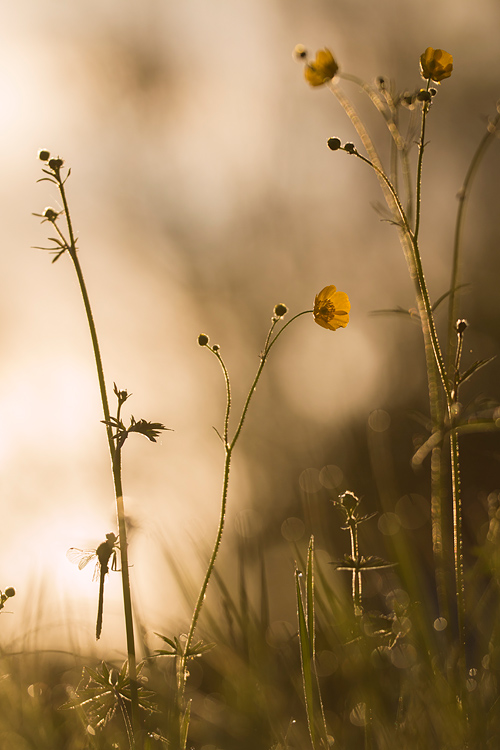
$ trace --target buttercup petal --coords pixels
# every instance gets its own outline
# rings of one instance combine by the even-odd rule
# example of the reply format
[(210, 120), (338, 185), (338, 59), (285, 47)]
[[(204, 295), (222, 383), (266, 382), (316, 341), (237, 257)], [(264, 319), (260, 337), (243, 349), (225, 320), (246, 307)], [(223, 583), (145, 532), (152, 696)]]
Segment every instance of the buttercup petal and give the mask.
[(315, 60), (306, 64), (304, 71), (304, 75), (306, 80), (311, 86), (315, 87), (323, 85), (334, 77), (338, 71), (339, 67), (330, 50), (326, 48), (317, 52)]

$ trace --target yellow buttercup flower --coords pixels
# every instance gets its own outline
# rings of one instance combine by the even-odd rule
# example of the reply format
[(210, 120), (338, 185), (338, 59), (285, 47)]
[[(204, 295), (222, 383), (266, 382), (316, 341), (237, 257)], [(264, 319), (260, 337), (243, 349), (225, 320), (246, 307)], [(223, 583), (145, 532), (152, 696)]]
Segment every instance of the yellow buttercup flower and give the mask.
[(315, 298), (313, 314), (315, 322), (322, 327), (334, 331), (341, 327), (346, 327), (349, 321), (350, 302), (346, 293), (337, 291), (335, 285), (329, 285), (324, 288)]
[(334, 77), (338, 71), (339, 67), (330, 50), (326, 48), (317, 52), (315, 61), (306, 63), (304, 74), (306, 80), (311, 86), (315, 87), (323, 85)]
[(434, 49), (429, 46), (420, 57), (421, 76), (426, 80), (430, 79), (438, 83), (451, 76), (453, 68), (453, 58), (451, 54), (441, 49)]

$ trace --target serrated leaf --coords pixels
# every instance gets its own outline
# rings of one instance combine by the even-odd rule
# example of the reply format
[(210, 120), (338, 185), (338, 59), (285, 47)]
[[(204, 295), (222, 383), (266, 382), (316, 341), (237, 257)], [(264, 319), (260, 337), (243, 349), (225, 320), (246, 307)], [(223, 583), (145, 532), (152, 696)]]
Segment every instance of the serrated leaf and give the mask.
[(131, 422), (127, 431), (128, 433), (135, 432), (143, 435), (148, 438), (151, 442), (155, 442), (163, 430), (168, 430), (171, 428), (166, 428), (162, 423), (156, 422), (150, 422), (143, 419), (136, 421), (132, 415), (131, 418)]
[(354, 557), (346, 554), (341, 560), (333, 561), (330, 564), (334, 566), (337, 570), (343, 570), (356, 572), (360, 572), (368, 570), (376, 570), (390, 567), (394, 567), (398, 563), (392, 563), (376, 556), (360, 556)]

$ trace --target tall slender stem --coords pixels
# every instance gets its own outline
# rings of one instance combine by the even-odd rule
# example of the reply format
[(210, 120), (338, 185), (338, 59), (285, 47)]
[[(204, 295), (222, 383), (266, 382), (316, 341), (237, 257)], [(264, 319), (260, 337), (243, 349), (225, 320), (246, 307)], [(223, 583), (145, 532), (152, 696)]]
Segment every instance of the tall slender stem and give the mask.
[(180, 695), (181, 700), (183, 695), (187, 676), (187, 661), (190, 656), (189, 652), (202, 608), (209, 582), (211, 578), (220, 546), (225, 523), (231, 462), (234, 449), (242, 430), (243, 424), (249, 408), (251, 400), (272, 347), (286, 328), (297, 318), (313, 311), (307, 310), (294, 316), (272, 337), (278, 318), (273, 318), (272, 324), (268, 333), (257, 372), (251, 385), (232, 439), (228, 438), (229, 421), (231, 406), (231, 391), (228, 371), (218, 349), (207, 347), (217, 358), (222, 369), (226, 387), (226, 410), (225, 414), (223, 443), (225, 452), (221, 504), (218, 529), (212, 552), (194, 609), (189, 629), (183, 650), (180, 671), (181, 676)]
[[(415, 227), (412, 231), (405, 211), (394, 187), (384, 171), (377, 153), (363, 124), (349, 101), (335, 84), (331, 83), (330, 88), (344, 108), (360, 137), (369, 157), (368, 159), (355, 150), (350, 152), (370, 165), (378, 175), (387, 204), (399, 221), (401, 241), (409, 267), (411, 277), (415, 280), (418, 304), (426, 349), (431, 346), (435, 365), (427, 358), (427, 364), (431, 410), (437, 418), (440, 414), (439, 395), (432, 393), (432, 372), (435, 366), (439, 374), (445, 396), (448, 419), (453, 421), (453, 394), (437, 335), (434, 318), (422, 265), (418, 242), (421, 213), (422, 179), (423, 158), (425, 146), (426, 119), (429, 107), (429, 101), (423, 101), (417, 170), (416, 191)], [(452, 488), (454, 523), (454, 539), (455, 579), (459, 628), (459, 645), (461, 669), (465, 669), (465, 633), (463, 624), (465, 619), (465, 605), (463, 593), (463, 558), (461, 524), (461, 503), (458, 440), (455, 430), (452, 430), (450, 445), (452, 472)], [(441, 526), (441, 511), (435, 517), (433, 522)], [(435, 478), (433, 488), (433, 496), (439, 488)], [(427, 81), (427, 92), (430, 86), (430, 80)], [(437, 498), (433, 498), (435, 508)]]
[(110, 419), (110, 415), (102, 361), (95, 323), (85, 282), (78, 256), (69, 208), (66, 195), (64, 181), (61, 177), (61, 166), (53, 169), (63, 205), (68, 232), (67, 248), (76, 272), (87, 318), (96, 365), (101, 400), (111, 461), (116, 503), (117, 521), (119, 535), (124, 611), (126, 630), (128, 665), (131, 689), (132, 723), (134, 730), (138, 730), (140, 721), (138, 700), (136, 660), (128, 556), (127, 533), (123, 497), (123, 492), (121, 470), (121, 448), (114, 444)]

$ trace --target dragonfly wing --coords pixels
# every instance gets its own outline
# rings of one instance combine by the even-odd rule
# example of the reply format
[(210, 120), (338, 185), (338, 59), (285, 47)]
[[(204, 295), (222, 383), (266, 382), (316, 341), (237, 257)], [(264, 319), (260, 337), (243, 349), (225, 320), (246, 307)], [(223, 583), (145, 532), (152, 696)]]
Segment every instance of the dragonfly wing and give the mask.
[(67, 552), (66, 555), (69, 561), (75, 564), (77, 564), (79, 569), (82, 570), (95, 556), (95, 550), (83, 550), (76, 548), (71, 547)]
[(100, 578), (101, 565), (99, 560), (97, 558), (96, 562), (92, 580), (95, 582), (99, 580)]

